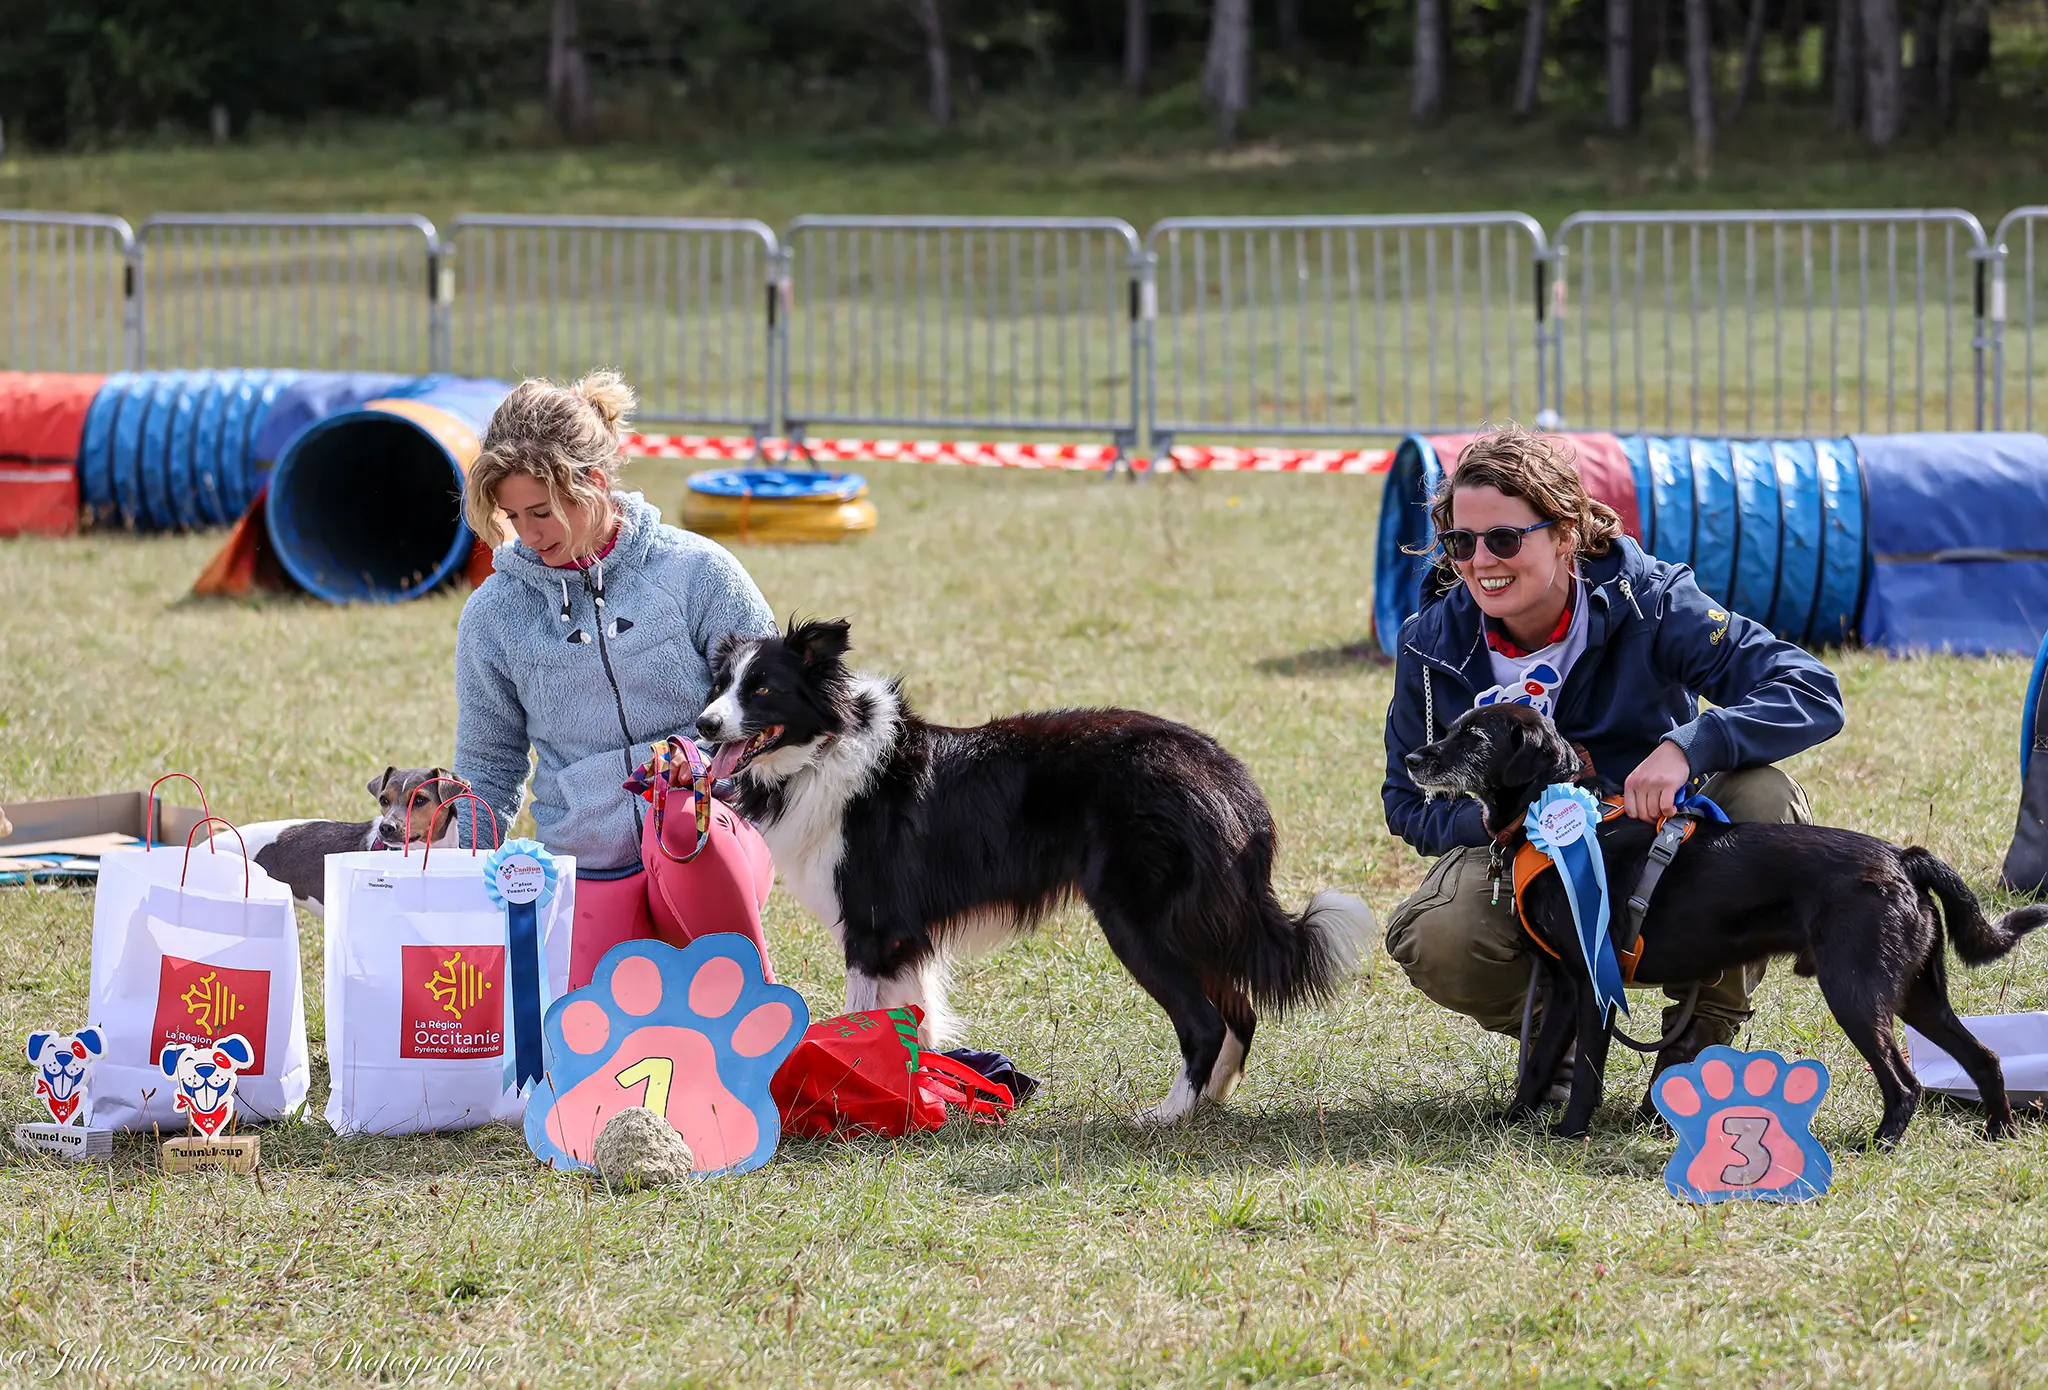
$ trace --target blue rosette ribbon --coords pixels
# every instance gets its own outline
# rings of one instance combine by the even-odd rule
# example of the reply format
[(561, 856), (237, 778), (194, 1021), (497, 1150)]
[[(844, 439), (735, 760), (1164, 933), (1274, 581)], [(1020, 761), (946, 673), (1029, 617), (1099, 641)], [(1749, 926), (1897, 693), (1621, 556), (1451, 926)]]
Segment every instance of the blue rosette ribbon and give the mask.
[(510, 996), (508, 1039), (504, 1054), (505, 1087), (524, 1094), (541, 1079), (543, 1071), (543, 1018), (552, 1000), (539, 916), (556, 892), (559, 874), (552, 856), (540, 843), (523, 838), (506, 841), (488, 856), (483, 869), (487, 893), (504, 914), (506, 926), (506, 978)]
[(1614, 1007), (1627, 1017), (1628, 1009), (1620, 966), (1611, 934), (1606, 871), (1597, 832), (1601, 819), (1601, 805), (1591, 793), (1576, 785), (1559, 784), (1549, 787), (1529, 806), (1524, 829), (1530, 843), (1552, 860), (1565, 887), (1572, 912), (1577, 942), (1588, 969), (1603, 1022)]

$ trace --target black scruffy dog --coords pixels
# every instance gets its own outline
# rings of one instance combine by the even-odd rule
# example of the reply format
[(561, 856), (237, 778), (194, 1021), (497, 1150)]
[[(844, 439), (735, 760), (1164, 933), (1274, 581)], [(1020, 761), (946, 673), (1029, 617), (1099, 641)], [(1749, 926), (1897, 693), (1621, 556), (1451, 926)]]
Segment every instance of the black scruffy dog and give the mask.
[[(1893, 1036), (1892, 1017), (1898, 1016), (1957, 1059), (1980, 1091), (1993, 1139), (2011, 1134), (2014, 1121), (1998, 1057), (1965, 1030), (1948, 1000), (1943, 934), (1968, 966), (1996, 961), (2048, 919), (2048, 906), (2025, 906), (1990, 924), (1959, 874), (1930, 853), (1842, 829), (1799, 825), (1702, 823), (1667, 869), (1647, 910), (1636, 985), (1692, 981), (1773, 956), (1795, 955), (1797, 973), (1814, 975), (1837, 1022), (1869, 1063), (1885, 1104), (1875, 1144), (1895, 1146), (1917, 1109), (1921, 1088)], [(1511, 852), (1520, 842), (1524, 812), (1547, 786), (1580, 779), (1582, 759), (1546, 718), (1525, 706), (1495, 704), (1460, 715), (1441, 740), (1408, 755), (1406, 769), (1416, 785), (1434, 794), (1478, 798), (1489, 830)], [(1609, 1036), (1576, 942), (1568, 897), (1556, 873), (1546, 873), (1529, 884), (1524, 905), (1531, 925), (1558, 954), (1536, 953), (1548, 976), (1550, 1004), (1523, 1065), (1509, 1117), (1533, 1118), (1575, 1032), (1578, 1049), (1569, 1103), (1554, 1135), (1581, 1137), (1600, 1101)], [(1617, 816), (1599, 828), (1612, 910), (1619, 919), (1646, 862), (1655, 830), (1643, 822)]]
[(785, 885), (843, 944), (849, 1011), (917, 1004), (933, 1037), (951, 1032), (944, 996), (946, 962), (1019, 936), (1060, 902), (1077, 896), (1090, 906), (1118, 959), (1172, 1019), (1185, 1063), (1169, 1094), (1146, 1118), (1180, 1120), (1204, 1098), (1221, 1101), (1239, 1081), (1258, 1013), (1331, 995), (1354, 961), (1373, 920), (1362, 901), (1337, 893), (1318, 894), (1299, 917), (1283, 910), (1269, 882), (1277, 837), (1267, 802), (1241, 763), (1204, 733), (1148, 714), (1111, 708), (1025, 714), (963, 729), (927, 723), (910, 707), (897, 682), (849, 670), (847, 622), (794, 622), (785, 634), (727, 642), (717, 656), (710, 702), (697, 723), (717, 776), (736, 775), (737, 807), (763, 831)]

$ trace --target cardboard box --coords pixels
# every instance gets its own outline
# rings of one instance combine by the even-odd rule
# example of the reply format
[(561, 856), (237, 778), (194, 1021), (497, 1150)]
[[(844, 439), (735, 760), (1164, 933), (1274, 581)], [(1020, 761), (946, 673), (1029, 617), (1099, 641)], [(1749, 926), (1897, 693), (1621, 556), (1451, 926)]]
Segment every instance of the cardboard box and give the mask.
[(147, 791), (141, 790), (95, 796), (0, 804), (11, 829), (0, 841), (0, 882), (17, 881), (5, 875), (19, 872), (23, 861), (34, 860), (54, 870), (65, 865), (66, 872), (51, 872), (50, 879), (91, 877), (98, 856), (110, 847), (140, 842), (146, 833), (155, 844), (181, 845), (205, 817), (202, 809), (156, 802), (151, 824), (144, 825), (149, 812)]

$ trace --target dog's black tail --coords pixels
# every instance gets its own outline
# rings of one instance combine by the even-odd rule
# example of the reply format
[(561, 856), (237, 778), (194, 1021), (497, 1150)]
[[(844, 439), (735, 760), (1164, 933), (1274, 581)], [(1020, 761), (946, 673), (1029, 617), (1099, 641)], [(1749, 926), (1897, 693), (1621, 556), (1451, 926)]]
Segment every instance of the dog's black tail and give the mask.
[(1260, 1010), (1278, 1014), (1295, 1005), (1330, 999), (1355, 967), (1367, 947), (1376, 921), (1369, 907), (1357, 897), (1337, 892), (1317, 893), (1299, 917), (1290, 917), (1269, 890), (1259, 894), (1259, 929), (1239, 941), (1233, 973)]
[(1969, 966), (1983, 965), (2004, 957), (2028, 933), (2048, 923), (2048, 905), (2032, 905), (2013, 910), (1995, 924), (1985, 919), (1978, 900), (1958, 872), (1924, 848), (1915, 846), (1903, 850), (1900, 863), (1915, 886), (1939, 899), (1948, 938), (1960, 958)]

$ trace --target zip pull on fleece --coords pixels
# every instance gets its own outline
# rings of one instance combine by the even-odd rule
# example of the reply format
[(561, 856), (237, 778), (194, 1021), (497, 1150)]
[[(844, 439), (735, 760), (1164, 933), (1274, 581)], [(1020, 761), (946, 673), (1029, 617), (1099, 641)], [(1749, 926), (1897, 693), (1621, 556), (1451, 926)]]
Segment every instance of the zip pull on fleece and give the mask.
[(561, 581), (562, 602), (558, 617), (559, 622), (566, 624), (570, 621), (571, 614), (569, 594), (565, 576)]
[(1625, 576), (1618, 579), (1619, 590), (1639, 620), (1643, 619), (1643, 615), (1637, 603), (1630, 581)]

